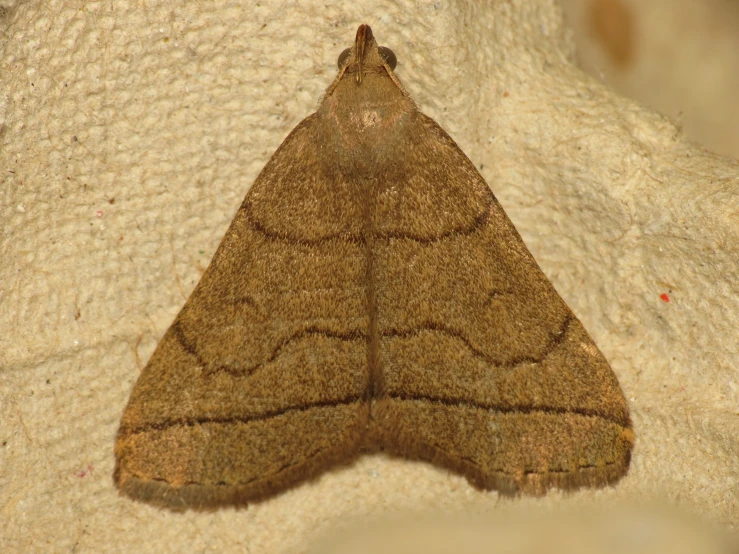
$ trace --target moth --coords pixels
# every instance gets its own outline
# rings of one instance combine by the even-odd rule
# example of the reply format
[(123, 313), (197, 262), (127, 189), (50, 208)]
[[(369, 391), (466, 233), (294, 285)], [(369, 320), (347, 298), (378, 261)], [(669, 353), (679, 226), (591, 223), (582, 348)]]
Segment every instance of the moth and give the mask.
[(248, 192), (206, 271), (138, 378), (122, 418), (115, 445), (115, 482), (123, 493), (135, 499), (176, 508), (246, 504), (275, 494), (371, 451), (431, 462), (465, 476), (475, 486), (508, 494), (542, 494), (554, 486), (563, 489), (612, 484), (626, 474), (635, 437), (626, 402), (613, 371), (583, 327), (541, 271), (483, 178), (453, 140), (430, 118), (420, 112), (395, 74), (395, 55), (377, 44), (369, 26), (361, 25), (353, 46), (340, 55), (338, 75), (328, 88), (317, 111), (302, 121), (281, 144)]

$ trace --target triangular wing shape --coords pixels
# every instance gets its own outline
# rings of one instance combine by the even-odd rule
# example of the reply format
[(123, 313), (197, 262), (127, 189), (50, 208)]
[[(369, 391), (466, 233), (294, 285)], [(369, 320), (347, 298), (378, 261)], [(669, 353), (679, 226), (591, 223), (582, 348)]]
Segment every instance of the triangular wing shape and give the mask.
[(280, 491), (366, 449), (379, 447), (398, 454), (428, 460), (462, 473), (479, 486), (509, 492), (540, 493), (553, 486), (567, 489), (614, 482), (627, 472), (634, 437), (627, 407), (616, 377), (587, 333), (547, 280), (479, 173), (447, 134), (429, 118), (419, 112), (392, 71), (390, 51), (380, 53), (369, 28), (364, 24), (317, 113), (304, 120), (286, 139), (255, 182), (201, 280), (143, 370), (126, 408), (117, 437), (115, 481), (123, 492), (135, 498), (176, 508), (245, 503)]
[(543, 274), (505, 213), (474, 167), (449, 136), (431, 119), (420, 114), (408, 148), (414, 155), (393, 180), (378, 187), (376, 204), (383, 215), (376, 217), (376, 238), (372, 243), (379, 365), (382, 377), (372, 412), (382, 446), (403, 455), (427, 459), (459, 471), (480, 486), (508, 492), (541, 493), (553, 486), (567, 489), (612, 483), (627, 472), (634, 438), (627, 406), (614, 373), (586, 331)]
[(302, 122), (283, 143), (255, 182), (197, 287), (160, 342), (136, 384), (124, 414), (117, 438), (115, 480), (123, 492), (135, 498), (176, 508), (244, 502), (268, 495), (310, 476), (357, 450), (365, 428), (369, 410), (366, 399), (369, 382), (367, 363), (366, 250), (361, 233), (361, 206), (349, 184), (320, 162), (314, 115)]

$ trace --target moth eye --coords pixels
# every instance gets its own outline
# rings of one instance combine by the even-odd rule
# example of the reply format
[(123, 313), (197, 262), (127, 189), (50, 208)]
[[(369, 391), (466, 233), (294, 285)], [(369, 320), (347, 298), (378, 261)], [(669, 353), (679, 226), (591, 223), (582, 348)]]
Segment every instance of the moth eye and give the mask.
[[(392, 70), (394, 70), (397, 64), (397, 60), (396, 56), (392, 50), (381, 45), (378, 49), (379, 54), (384, 61), (389, 65)], [(351, 48), (346, 48), (348, 49), (343, 50), (339, 56), (337, 62), (338, 68), (341, 69), (351, 53)]]
[(397, 60), (396, 56), (392, 50), (381, 45), (378, 49), (380, 55), (383, 59), (390, 67), (393, 71), (397, 64)]
[(341, 69), (351, 52), (351, 48), (346, 48), (348, 49), (343, 50), (339, 56), (338, 59), (338, 68)]

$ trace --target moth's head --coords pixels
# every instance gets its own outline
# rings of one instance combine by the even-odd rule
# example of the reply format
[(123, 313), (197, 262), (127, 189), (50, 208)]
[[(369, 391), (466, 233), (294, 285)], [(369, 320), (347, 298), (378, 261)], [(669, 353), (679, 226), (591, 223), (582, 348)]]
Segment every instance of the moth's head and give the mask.
[(371, 29), (368, 25), (362, 24), (358, 29), (353, 47), (345, 49), (338, 58), (338, 67), (346, 75), (354, 75), (357, 82), (361, 82), (364, 74), (383, 72), (392, 73), (396, 66), (397, 60), (395, 55), (388, 47), (378, 46)]
[(335, 80), (327, 90), (324, 98), (337, 96), (346, 101), (352, 99), (373, 102), (372, 97), (379, 99), (388, 99), (399, 96), (408, 97), (407, 93), (393, 71), (396, 65), (396, 56), (389, 48), (378, 45), (369, 26), (363, 23), (357, 30), (354, 45), (341, 53), (338, 59), (339, 72)]
[[(338, 75), (326, 92), (317, 112), (326, 137), (340, 137), (341, 141), (335, 148), (343, 151), (346, 158), (352, 160), (353, 168), (363, 163), (358, 158), (375, 160), (368, 165), (378, 165), (377, 157), (389, 157), (379, 151), (399, 148), (398, 142), (404, 141), (408, 132), (408, 123), (417, 110), (412, 100), (394, 73), (395, 56), (389, 49), (378, 46), (368, 25), (361, 25), (357, 31), (354, 45), (340, 54)], [(358, 149), (358, 144), (364, 144), (373, 151)]]

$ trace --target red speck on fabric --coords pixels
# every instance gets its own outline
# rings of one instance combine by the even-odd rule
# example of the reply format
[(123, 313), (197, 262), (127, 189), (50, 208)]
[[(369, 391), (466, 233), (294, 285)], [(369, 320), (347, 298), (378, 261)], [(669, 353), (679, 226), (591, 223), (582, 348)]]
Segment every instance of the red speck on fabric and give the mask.
[(83, 478), (87, 476), (88, 475), (92, 474), (93, 470), (92, 466), (88, 464), (86, 468), (86, 469), (76, 472), (75, 475), (79, 478)]

